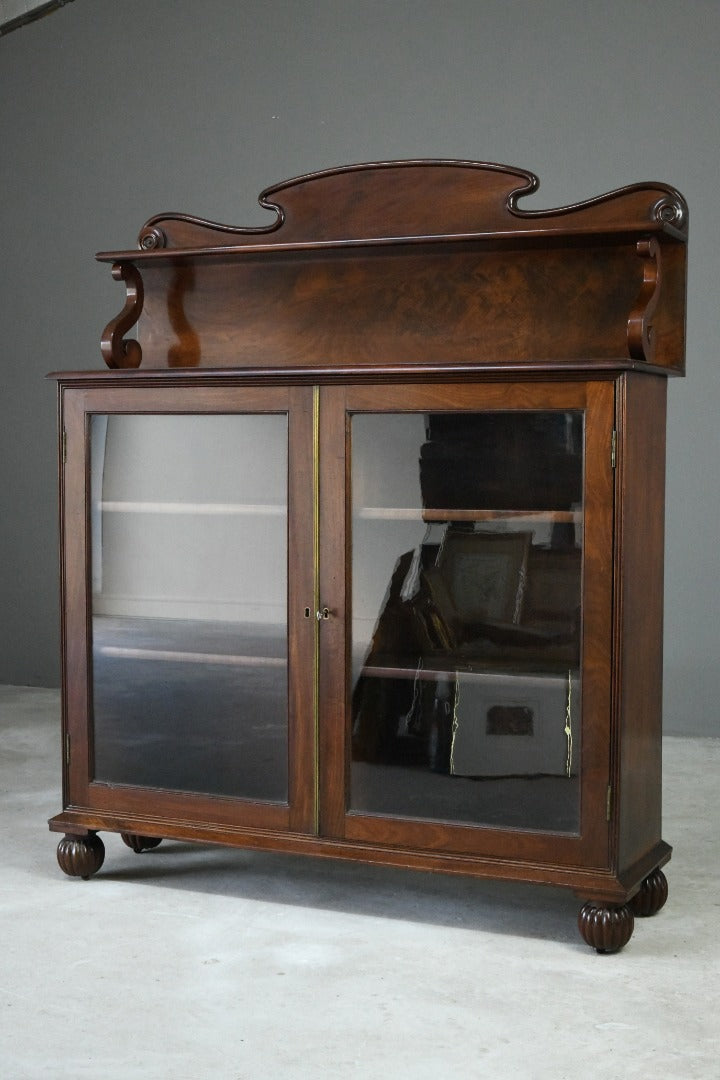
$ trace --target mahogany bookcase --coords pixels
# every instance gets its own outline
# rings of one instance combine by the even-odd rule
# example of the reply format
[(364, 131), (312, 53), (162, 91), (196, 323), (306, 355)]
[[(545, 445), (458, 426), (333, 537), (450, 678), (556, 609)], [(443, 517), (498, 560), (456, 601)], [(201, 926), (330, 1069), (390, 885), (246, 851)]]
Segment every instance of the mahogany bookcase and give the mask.
[(616, 951), (630, 940), (636, 915), (653, 915), (666, 901), (669, 846), (661, 839), (661, 719), (664, 462), (666, 378), (684, 373), (687, 207), (677, 190), (645, 182), (557, 210), (527, 210), (520, 203), (538, 184), (533, 173), (493, 164), (427, 160), (356, 165), (302, 177), (265, 190), (266, 227), (229, 227), (174, 212), (149, 219), (134, 250), (99, 254), (126, 289), (126, 303), (101, 336), (107, 370), (59, 373), (63, 699), (63, 809), (49, 824), (62, 835), (57, 858), (66, 874), (88, 878), (104, 863), (103, 831), (116, 831), (139, 853), (168, 837), (568, 887), (581, 898), (580, 933), (598, 951)]

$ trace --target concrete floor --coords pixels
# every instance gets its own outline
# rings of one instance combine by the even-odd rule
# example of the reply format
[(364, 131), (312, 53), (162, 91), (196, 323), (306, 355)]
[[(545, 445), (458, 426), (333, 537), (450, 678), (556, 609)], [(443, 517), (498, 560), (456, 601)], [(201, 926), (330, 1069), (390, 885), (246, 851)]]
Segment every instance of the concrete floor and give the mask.
[(638, 1080), (660, 1075), (665, 1080), (717, 1079), (720, 1074), (720, 900), (718, 885), (720, 846), (720, 740), (668, 738), (665, 743), (665, 837), (676, 849), (667, 871), (671, 899), (658, 917), (637, 921), (634, 937), (622, 953), (600, 957), (581, 942), (575, 924), (579, 901), (563, 891), (485, 882), (169, 842), (137, 857), (116, 836), (106, 835), (107, 857), (101, 873), (89, 882), (66, 878), (54, 862), (57, 838), (46, 830), (45, 820), (59, 809), (59, 698), (55, 691), (0, 687), (0, 810), (4, 839), (0, 893), (0, 1080), (134, 1080), (312, 1080), (327, 1077), (352, 1080), (475, 1080)]

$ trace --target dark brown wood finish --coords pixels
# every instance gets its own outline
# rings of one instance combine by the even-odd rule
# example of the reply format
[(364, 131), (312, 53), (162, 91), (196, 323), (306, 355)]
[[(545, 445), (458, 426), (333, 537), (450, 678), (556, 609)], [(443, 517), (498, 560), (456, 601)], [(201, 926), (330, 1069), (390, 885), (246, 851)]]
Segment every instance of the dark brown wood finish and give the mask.
[[(457, 365), (522, 364), (531, 369), (541, 359), (567, 364), (582, 360), (646, 361), (673, 370), (682, 351), (683, 326), (665, 312), (676, 290), (684, 288), (683, 246), (666, 243), (663, 258), (667, 289), (655, 300), (653, 354), (644, 356), (642, 330), (645, 303), (644, 264), (633, 244), (492, 250), (476, 241), (463, 244), (333, 251), (328, 253), (249, 255), (230, 265), (218, 260), (200, 264), (192, 274), (177, 265), (145, 265), (145, 301), (138, 332), (144, 367), (359, 366), (427, 364)], [(118, 358), (111, 361), (113, 367), (128, 366), (118, 345)]]
[(614, 953), (626, 945), (632, 935), (634, 927), (633, 913), (628, 905), (602, 905), (589, 901), (582, 907), (578, 920), (578, 926), (583, 939), (599, 953)]
[[(588, 359), (643, 360), (676, 371), (684, 350), (685, 244), (688, 211), (679, 193), (663, 184), (636, 185), (579, 204), (546, 211), (518, 208), (518, 199), (537, 189), (538, 179), (527, 171), (480, 163), (439, 161), (387, 163), (326, 171), (268, 189), (259, 200), (276, 215), (265, 229), (237, 229), (178, 214), (157, 215), (140, 231), (140, 252), (102, 253), (98, 258), (115, 261), (114, 276), (135, 283), (131, 263), (143, 268), (144, 306), (139, 325), (139, 341), (145, 366), (345, 365), (526, 363)], [(127, 307), (103, 335), (106, 361), (115, 368), (137, 362), (137, 346), (117, 339), (139, 316), (143, 300), (129, 284)], [(652, 267), (663, 266), (663, 290), (647, 288), (649, 241)], [(652, 358), (642, 333), (647, 302), (653, 303)]]
[[(100, 869), (105, 852), (97, 831), (119, 831), (135, 850), (149, 850), (165, 837), (566, 886), (587, 902), (578, 919), (582, 938), (598, 951), (616, 951), (631, 938), (634, 915), (654, 914), (666, 901), (667, 883), (661, 869), (671, 855), (660, 834), (664, 437), (666, 376), (684, 373), (687, 206), (672, 186), (645, 182), (556, 210), (527, 209), (523, 201), (539, 184), (526, 170), (474, 162), (412, 161), (353, 166), (312, 174), (269, 188), (259, 198), (269, 217), (261, 228), (225, 226), (183, 214), (157, 214), (142, 227), (138, 250), (101, 253), (127, 291), (124, 306), (103, 332), (102, 351), (109, 370), (58, 375), (62, 450), (61, 475), (64, 809), (49, 824), (63, 834), (57, 857), (65, 873), (86, 878)], [(492, 410), (582, 410), (586, 416), (582, 660), (581, 821), (579, 833), (473, 826), (350, 811), (349, 693), (351, 417), (364, 412), (460, 412)], [(289, 426), (288, 580), (290, 765), (287, 805), (94, 781), (89, 562), (89, 416), (93, 413), (209, 413), (285, 412)]]
[(79, 877), (87, 880), (103, 866), (105, 855), (105, 848), (101, 839), (94, 833), (90, 832), (84, 837), (70, 835), (66, 836), (59, 842), (57, 850), (57, 858), (59, 866), (68, 876)]
[(123, 338), (134, 326), (142, 312), (144, 300), (144, 290), (142, 277), (137, 268), (128, 262), (114, 264), (112, 271), (113, 279), (126, 282), (127, 299), (125, 307), (121, 313), (106, 326), (101, 339), (101, 351), (108, 368), (138, 368), (142, 360), (142, 348), (136, 340)]
[[(608, 234), (640, 230), (684, 237), (687, 231), (687, 208), (681, 195), (674, 188), (658, 183), (636, 184), (581, 202), (550, 210), (519, 208), (518, 202), (538, 189), (538, 177), (526, 170), (496, 164), (470, 161), (424, 160), (359, 164), (305, 175), (266, 189), (259, 197), (260, 204), (275, 216), (265, 227), (243, 228), (221, 225), (184, 214), (157, 214), (140, 230), (139, 249), (151, 257), (164, 250), (235, 249), (321, 246), (434, 237), (562, 235), (601, 233)], [(102, 258), (115, 261), (115, 253), (102, 253)]]
[(630, 905), (635, 917), (649, 917), (655, 915), (665, 905), (668, 895), (668, 884), (664, 873), (660, 868), (656, 868), (653, 872), (646, 877), (641, 884), (639, 891), (633, 896)]
[[(643, 263), (631, 245), (585, 249), (485, 251), (470, 243), (450, 252), (447, 247), (404, 251), (342, 252), (294, 258), (290, 256), (250, 257), (233, 267), (218, 263), (198, 267), (191, 289), (178, 289), (176, 268), (152, 268), (147, 274), (145, 306), (139, 329), (145, 366), (156, 367), (291, 366), (409, 364), (477, 365), (521, 362), (529, 366), (541, 358), (570, 363), (578, 358), (651, 359), (628, 351), (628, 322), (643, 287)], [(658, 322), (653, 362), (666, 367), (678, 352), (677, 332)]]
[(316, 541), (312, 515), (308, 511), (314, 502), (313, 411), (313, 392), (308, 386), (288, 390), (289, 423), (288, 528), (288, 607), (289, 653), (288, 661), (290, 744), (290, 828), (298, 833), (315, 833), (317, 829), (317, 768), (315, 700), (315, 620), (305, 618), (305, 609), (312, 606), (316, 586), (315, 549)]
[(146, 813), (137, 816), (108, 812), (69, 809), (49, 820), (50, 830), (84, 838), (89, 832), (106, 830), (119, 833), (140, 829), (146, 832), (162, 833), (165, 839), (187, 840), (211, 845), (215, 844), (368, 863), (492, 879), (554, 885), (570, 889), (579, 896), (593, 894), (598, 905), (622, 903), (628, 895), (628, 888), (620, 882), (612, 871), (550, 864), (522, 863), (510, 855), (506, 858), (491, 858), (434, 851), (330, 839), (290, 832), (222, 825), (172, 816), (156, 817), (146, 807)]
[(323, 544), (319, 566), (319, 602), (330, 609), (331, 618), (319, 626), (319, 759), (321, 763), (319, 797), (320, 835), (336, 838), (344, 837), (349, 770), (349, 758), (346, 753), (347, 696), (346, 673), (346, 637), (349, 614), (348, 608), (350, 537), (347, 530), (346, 491), (349, 485), (348, 436), (345, 387), (323, 387), (319, 405), (319, 526)]
[(642, 855), (661, 840), (663, 590), (664, 556), (665, 434), (666, 380), (656, 377), (623, 376), (618, 383), (618, 430), (620, 434), (617, 475), (616, 541), (619, 564), (624, 570), (616, 579), (616, 667), (618, 686), (617, 792), (621, 803), (617, 817), (618, 866), (621, 871), (634, 864)]
[(154, 838), (140, 835), (133, 833), (121, 833), (121, 838), (125, 844), (133, 850), (137, 855), (144, 851), (153, 850), (161, 844), (163, 838)]

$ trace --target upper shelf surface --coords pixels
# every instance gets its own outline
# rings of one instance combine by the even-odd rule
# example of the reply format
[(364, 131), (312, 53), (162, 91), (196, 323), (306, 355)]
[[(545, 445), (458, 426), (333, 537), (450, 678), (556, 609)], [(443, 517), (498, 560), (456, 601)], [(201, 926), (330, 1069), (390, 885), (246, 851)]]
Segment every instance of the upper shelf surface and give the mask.
[(158, 259), (171, 255), (224, 254), (409, 241), (498, 237), (547, 236), (637, 232), (662, 232), (679, 240), (686, 239), (688, 220), (687, 206), (680, 192), (665, 184), (652, 182), (631, 185), (582, 202), (548, 210), (525, 210), (517, 202), (538, 189), (538, 177), (526, 170), (494, 164), (465, 161), (428, 160), (361, 164), (309, 174), (268, 188), (259, 196), (260, 205), (272, 213), (273, 219), (267, 226), (250, 228), (229, 226), (174, 212), (155, 215), (142, 227), (136, 251), (98, 253), (101, 261)]

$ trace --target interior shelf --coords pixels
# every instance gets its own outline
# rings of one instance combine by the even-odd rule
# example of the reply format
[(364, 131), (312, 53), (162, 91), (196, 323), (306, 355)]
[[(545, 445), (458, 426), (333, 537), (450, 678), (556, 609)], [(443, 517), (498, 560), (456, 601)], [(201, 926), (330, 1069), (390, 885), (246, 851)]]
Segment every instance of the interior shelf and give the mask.
[(218, 502), (206, 503), (158, 501), (105, 501), (98, 502), (98, 507), (102, 512), (145, 514), (225, 516), (287, 516), (287, 507), (282, 504), (266, 504), (222, 503)]
[(239, 667), (287, 667), (287, 660), (283, 657), (226, 654), (222, 653), (207, 653), (199, 652), (103, 645), (97, 650), (101, 656), (112, 659), (118, 659), (201, 664), (218, 664)]
[(434, 682), (439, 678), (461, 673), (466, 680), (476, 679), (484, 681), (492, 677), (505, 679), (509, 676), (526, 677), (556, 676), (560, 674), (565, 674), (570, 670), (577, 671), (577, 664), (563, 663), (559, 661), (539, 663), (525, 662), (521, 665), (516, 662), (512, 667), (506, 662), (499, 661), (496, 665), (491, 666), (485, 663), (481, 666), (469, 663), (465, 665), (457, 661), (446, 666), (439, 663), (432, 666), (389, 665), (375, 664), (363, 666), (360, 673), (364, 677), (383, 679), (408, 679), (426, 682)]
[(511, 519), (518, 521), (547, 521), (561, 523), (580, 523), (583, 515), (581, 510), (569, 510), (483, 509), (479, 508), (461, 509), (401, 507), (363, 507), (354, 511), (354, 516), (360, 519), (373, 520), (416, 520), (430, 523), (435, 522), (455, 521), (460, 522), (491, 521)]

